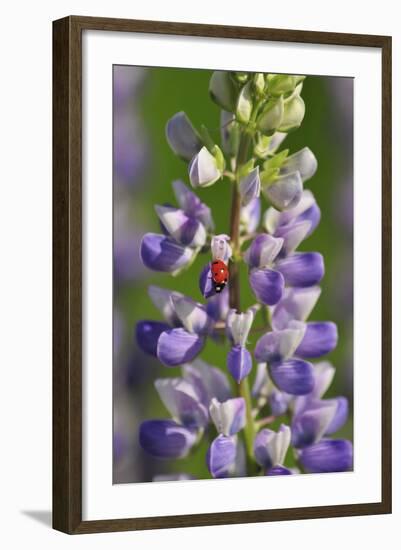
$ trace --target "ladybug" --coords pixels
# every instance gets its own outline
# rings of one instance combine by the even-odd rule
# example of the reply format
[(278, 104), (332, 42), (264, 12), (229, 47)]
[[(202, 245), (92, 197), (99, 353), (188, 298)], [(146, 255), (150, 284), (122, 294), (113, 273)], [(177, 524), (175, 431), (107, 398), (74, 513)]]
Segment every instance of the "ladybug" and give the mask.
[(211, 270), (213, 286), (216, 293), (220, 293), (225, 287), (228, 281), (229, 275), (229, 271), (227, 266), (224, 262), (220, 260), (216, 260), (211, 263)]

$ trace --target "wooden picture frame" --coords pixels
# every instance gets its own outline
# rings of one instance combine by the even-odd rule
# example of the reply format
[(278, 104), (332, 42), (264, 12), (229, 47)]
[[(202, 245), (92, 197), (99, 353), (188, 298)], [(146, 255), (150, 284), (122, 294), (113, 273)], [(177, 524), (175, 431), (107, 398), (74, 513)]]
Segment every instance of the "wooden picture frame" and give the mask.
[[(53, 528), (71, 534), (260, 522), (391, 513), (391, 222), (391, 37), (292, 30), (209, 25), (71, 16), (53, 22)], [(84, 30), (118, 31), (217, 38), (228, 38), (378, 48), (382, 57), (382, 213), (383, 221), (382, 244), (382, 493), (381, 501), (372, 503), (201, 514), (179, 516), (147, 517), (82, 521), (82, 186), (81, 182), (82, 166), (81, 158), (82, 96), (81, 80), (82, 64), (82, 46), (81, 37)]]

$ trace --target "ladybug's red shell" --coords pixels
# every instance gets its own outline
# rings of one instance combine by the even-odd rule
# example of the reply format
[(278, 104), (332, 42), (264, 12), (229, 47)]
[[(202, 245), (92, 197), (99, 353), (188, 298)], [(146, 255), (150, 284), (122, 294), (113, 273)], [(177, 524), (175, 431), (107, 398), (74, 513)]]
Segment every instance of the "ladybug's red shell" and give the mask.
[(214, 283), (219, 284), (223, 284), (227, 283), (229, 275), (229, 271), (227, 266), (223, 261), (219, 260), (212, 262), (211, 267), (212, 279)]

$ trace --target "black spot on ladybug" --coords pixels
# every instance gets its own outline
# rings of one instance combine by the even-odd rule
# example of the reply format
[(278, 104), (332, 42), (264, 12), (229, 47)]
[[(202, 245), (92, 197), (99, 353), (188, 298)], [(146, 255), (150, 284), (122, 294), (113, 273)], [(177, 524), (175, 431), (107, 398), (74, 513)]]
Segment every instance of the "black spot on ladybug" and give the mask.
[(216, 293), (221, 293), (224, 289), (226, 285), (226, 283), (224, 282), (222, 283), (214, 283), (214, 289)]

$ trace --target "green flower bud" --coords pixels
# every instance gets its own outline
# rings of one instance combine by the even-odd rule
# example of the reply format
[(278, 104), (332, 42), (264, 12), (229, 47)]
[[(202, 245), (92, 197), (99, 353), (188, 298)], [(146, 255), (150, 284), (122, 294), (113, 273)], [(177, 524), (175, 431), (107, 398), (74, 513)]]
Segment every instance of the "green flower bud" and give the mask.
[(248, 73), (244, 72), (235, 72), (234, 75), (235, 79), (239, 82), (243, 84), (248, 81)]
[(255, 146), (254, 147), (254, 154), (258, 157), (264, 159), (270, 155), (273, 155), (287, 135), (286, 133), (275, 132), (273, 135), (269, 136), (264, 135), (260, 133), (257, 133)]
[(262, 96), (264, 92), (265, 88), (265, 78), (263, 73), (256, 73), (253, 78), (254, 87), (257, 94), (257, 95)]
[(263, 109), (257, 120), (257, 126), (259, 130), (263, 133), (268, 135), (272, 135), (277, 128), (282, 124), (282, 122), (284, 111), (284, 104), (283, 97), (281, 96), (277, 99), (273, 99), (269, 100)]
[(266, 136), (262, 134), (258, 133), (257, 135), (256, 142), (254, 148), (254, 153), (257, 157), (262, 158), (262, 159), (267, 157), (269, 153), (270, 149), (270, 146), (271, 136)]
[(264, 170), (272, 169), (273, 168), (279, 168), (283, 165), (287, 158), (289, 151), (289, 149), (285, 149), (276, 154), (264, 162), (263, 165)]
[(225, 110), (231, 112), (235, 112), (238, 93), (238, 88), (234, 81), (231, 77), (229, 72), (225, 71), (214, 71), (209, 84), (209, 92), (212, 100)]
[(285, 132), (287, 133), (296, 129), (299, 128), (303, 120), (305, 113), (305, 104), (302, 98), (297, 94), (295, 94), (285, 101), (284, 106), (284, 113), (280, 124), (278, 128), (279, 132)]
[(241, 179), (247, 176), (254, 168), (255, 159), (250, 159), (248, 162), (242, 165), (238, 168), (237, 174), (240, 179)]
[(271, 95), (277, 96), (292, 93), (295, 88), (297, 84), (297, 77), (292, 75), (278, 75), (269, 75), (268, 90)]
[(223, 172), (225, 168), (225, 160), (224, 155), (220, 148), (216, 145), (215, 145), (211, 151), (215, 159), (217, 169), (221, 172)]
[(251, 115), (253, 106), (252, 97), (252, 87), (251, 82), (248, 82), (242, 89), (238, 97), (237, 105), (236, 110), (236, 116), (239, 121), (246, 124), (249, 122)]

